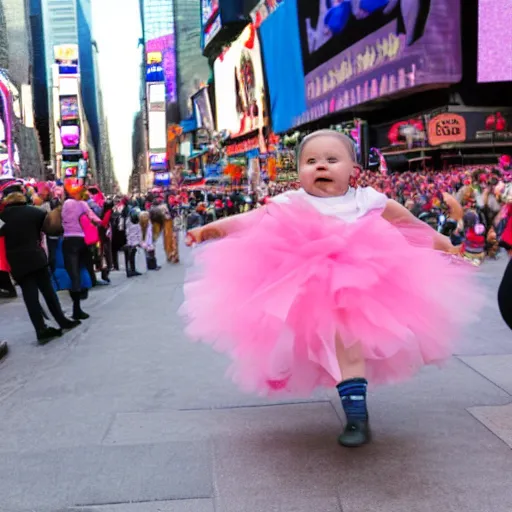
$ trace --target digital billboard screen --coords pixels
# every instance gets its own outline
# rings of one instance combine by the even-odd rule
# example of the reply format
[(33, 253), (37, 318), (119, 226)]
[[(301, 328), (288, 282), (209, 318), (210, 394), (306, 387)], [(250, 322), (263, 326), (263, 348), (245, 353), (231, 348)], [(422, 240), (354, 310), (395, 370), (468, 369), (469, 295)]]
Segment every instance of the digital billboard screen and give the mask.
[[(455, 83), (461, 80), (462, 72), (460, 18), (460, 0), (287, 0), (262, 23), (260, 30), (270, 95), (273, 122), (277, 111), (280, 122), (277, 131), (283, 131), (315, 120), (330, 114), (416, 87)], [(278, 46), (284, 46), (286, 52), (277, 63)], [(296, 22), (299, 37), (291, 39), (290, 34)], [(300, 84), (292, 89), (293, 103), (290, 98), (290, 83)], [(285, 107), (291, 119), (286, 119)]]
[(69, 149), (78, 147), (80, 142), (80, 128), (74, 124), (70, 126), (63, 126), (60, 128), (60, 132), (62, 144), (64, 148)]
[[(146, 43), (147, 64), (161, 64), (166, 86), (166, 96), (169, 103), (177, 102), (176, 64), (176, 40), (174, 34), (169, 34), (161, 37), (149, 40)], [(161, 63), (155, 62), (156, 59), (151, 57), (159, 54), (161, 55)]]
[(240, 136), (255, 130), (261, 127), (263, 120), (264, 82), (259, 40), (253, 24), (247, 26), (237, 40), (222, 54), (217, 58), (214, 65), (216, 109), (217, 115), (217, 130), (229, 130), (232, 137)]
[(298, 0), (298, 12), (308, 109), (297, 122), (307, 122), (331, 113), (410, 88), (430, 84), (448, 84), (460, 81), (462, 74), (460, 29), (460, 0), (361, 0), (357, 2), (312, 0)]
[(64, 121), (75, 120), (79, 119), (79, 113), (78, 98), (75, 96), (71, 96), (69, 97), (60, 97), (60, 118)]
[(478, 0), (478, 57), (477, 78), (479, 83), (512, 81), (512, 39), (510, 35), (512, 20), (512, 0), (502, 0), (498, 2), (491, 0)]

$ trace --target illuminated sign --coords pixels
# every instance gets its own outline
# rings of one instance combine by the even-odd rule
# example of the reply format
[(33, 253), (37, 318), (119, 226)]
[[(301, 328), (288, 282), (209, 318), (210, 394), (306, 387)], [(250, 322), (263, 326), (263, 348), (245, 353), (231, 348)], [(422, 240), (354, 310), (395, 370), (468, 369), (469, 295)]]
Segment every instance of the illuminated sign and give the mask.
[(157, 154), (151, 154), (149, 159), (150, 161), (150, 169), (153, 171), (163, 171), (167, 170), (167, 163), (166, 154), (164, 153), (159, 153)]
[(67, 45), (62, 45), (54, 46), (54, 57), (56, 62), (77, 61), (79, 57), (79, 52), (78, 45), (74, 44)]
[(162, 63), (163, 58), (162, 57), (162, 53), (158, 51), (147, 52), (147, 63), (148, 65), (153, 64), (158, 64)]
[(445, 113), (436, 116), (428, 122), (428, 138), (430, 145), (434, 146), (451, 143), (464, 142), (466, 139), (466, 123), (464, 118), (458, 114)]
[(146, 82), (165, 82), (165, 76), (163, 68), (161, 64), (151, 64), (146, 66)]

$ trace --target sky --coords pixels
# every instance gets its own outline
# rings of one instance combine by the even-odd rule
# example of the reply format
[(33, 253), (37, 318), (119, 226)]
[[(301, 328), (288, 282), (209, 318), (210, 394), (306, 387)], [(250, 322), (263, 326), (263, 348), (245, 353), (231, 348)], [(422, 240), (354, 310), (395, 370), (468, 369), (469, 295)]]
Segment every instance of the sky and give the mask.
[(108, 120), (109, 136), (114, 165), (114, 171), (123, 193), (127, 192), (129, 179), (132, 169), (132, 136), (134, 115), (140, 110), (140, 69), (142, 53), (137, 44), (142, 34), (138, 0), (92, 0), (93, 28), (93, 37), (97, 42), (99, 51), (98, 62), (105, 114)]

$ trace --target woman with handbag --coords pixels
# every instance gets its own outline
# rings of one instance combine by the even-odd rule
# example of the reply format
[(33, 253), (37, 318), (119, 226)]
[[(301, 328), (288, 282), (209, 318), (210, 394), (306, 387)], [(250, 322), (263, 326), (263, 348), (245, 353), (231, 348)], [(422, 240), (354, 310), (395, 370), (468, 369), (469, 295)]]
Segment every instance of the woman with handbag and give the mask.
[(62, 209), (63, 245), (63, 250), (65, 266), (72, 283), (70, 292), (73, 302), (73, 318), (77, 320), (84, 320), (90, 316), (81, 309), (81, 277), (80, 270), (83, 266), (88, 267), (90, 256), (88, 246), (92, 243), (98, 243), (98, 234), (96, 228), (95, 233), (92, 228), (100, 225), (101, 221), (82, 198), (84, 187), (82, 181), (74, 178), (67, 178), (64, 185), (67, 198), (64, 203)]

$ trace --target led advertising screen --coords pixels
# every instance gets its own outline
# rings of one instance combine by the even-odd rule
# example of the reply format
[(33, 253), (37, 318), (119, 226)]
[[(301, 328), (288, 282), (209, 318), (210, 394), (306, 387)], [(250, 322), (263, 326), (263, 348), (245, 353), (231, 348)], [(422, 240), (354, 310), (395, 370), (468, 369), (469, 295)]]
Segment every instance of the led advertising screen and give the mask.
[(462, 73), (460, 23), (460, 0), (361, 0), (357, 2), (312, 0), (298, 0), (298, 13), (308, 110), (296, 120), (296, 124), (310, 121), (331, 113), (410, 88), (430, 84), (448, 84), (460, 81)]
[(198, 128), (204, 128), (212, 132), (214, 131), (214, 124), (211, 106), (208, 91), (208, 87), (204, 87), (194, 95), (192, 99), (193, 101), (195, 114)]
[(512, 18), (512, 0), (502, 0), (498, 2), (491, 0), (478, 0), (478, 55), (477, 78), (480, 83), (512, 81), (512, 38), (511, 34)]
[[(276, 131), (280, 132), (342, 110), (417, 87), (456, 83), (462, 78), (460, 19), (460, 0), (287, 0), (263, 22), (260, 29), (272, 110), (272, 120), (278, 119)], [(298, 31), (298, 37), (291, 37), (294, 31)]]
[(263, 122), (264, 83), (259, 40), (253, 24), (247, 26), (240, 36), (225, 53), (221, 54), (214, 63), (215, 89), (217, 120), (217, 131), (225, 130), (229, 131), (232, 137), (240, 136), (260, 128)]
[(162, 66), (166, 87), (166, 95), (167, 101), (172, 103), (177, 101), (176, 67), (176, 43), (174, 34), (168, 34), (168, 35), (146, 41), (147, 64), (160, 64), (149, 60), (151, 55), (161, 54), (161, 68)]
[(60, 97), (60, 114), (61, 120), (65, 121), (72, 120), (79, 120), (79, 114), (78, 99), (75, 95), (70, 97)]

